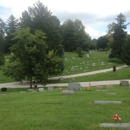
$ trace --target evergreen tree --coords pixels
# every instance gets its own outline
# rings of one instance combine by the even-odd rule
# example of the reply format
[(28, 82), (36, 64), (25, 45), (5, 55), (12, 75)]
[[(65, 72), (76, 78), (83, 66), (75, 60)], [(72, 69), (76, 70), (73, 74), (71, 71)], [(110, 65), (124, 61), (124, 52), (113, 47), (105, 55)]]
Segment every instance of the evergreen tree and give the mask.
[(121, 57), (122, 61), (128, 65), (130, 65), (130, 35), (127, 35), (127, 39), (125, 44), (123, 44), (123, 47)]
[(121, 13), (117, 16), (116, 21), (118, 22), (112, 25), (114, 25), (113, 28), (113, 38), (114, 40), (112, 46), (111, 55), (110, 53), (109, 58), (115, 58), (119, 60), (120, 59), (121, 60), (122, 47), (123, 45), (126, 41), (126, 32), (124, 30), (126, 29), (127, 25), (125, 25), (126, 17)]

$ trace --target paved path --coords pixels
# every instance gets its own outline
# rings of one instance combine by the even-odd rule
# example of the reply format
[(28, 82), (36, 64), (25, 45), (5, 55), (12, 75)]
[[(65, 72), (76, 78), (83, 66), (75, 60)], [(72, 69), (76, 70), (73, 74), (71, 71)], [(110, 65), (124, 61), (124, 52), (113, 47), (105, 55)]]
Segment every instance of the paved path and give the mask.
[[(120, 80), (112, 80), (108, 81), (100, 81), (86, 82), (80, 82), (80, 83), (82, 87), (86, 87), (90, 85), (88, 84), (91, 83), (91, 86), (102, 85), (115, 84), (119, 84), (120, 82)], [(6, 83), (0, 84), (0, 88), (4, 87), (11, 88), (29, 88), (29, 84), (25, 82), (24, 81), (23, 85), (19, 84), (19, 82), (13, 82), (11, 83)], [(76, 77), (80, 76), (89, 75), (105, 72), (112, 71), (112, 68), (108, 69), (107, 69), (95, 71), (85, 73), (70, 75), (66, 76), (62, 76), (64, 78)], [(47, 84), (46, 87), (54, 86), (58, 86), (60, 87), (64, 86), (68, 86), (68, 83), (54, 83), (52, 84)], [(124, 66), (118, 67), (116, 68), (117, 70), (120, 69), (127, 67), (126, 65)], [(52, 79), (59, 79), (61, 76), (59, 77), (49, 78)], [(42, 85), (38, 84), (38, 87), (43, 87)], [(130, 80), (126, 80), (129, 81), (130, 83)], [(123, 80), (125, 80), (124, 78)]]

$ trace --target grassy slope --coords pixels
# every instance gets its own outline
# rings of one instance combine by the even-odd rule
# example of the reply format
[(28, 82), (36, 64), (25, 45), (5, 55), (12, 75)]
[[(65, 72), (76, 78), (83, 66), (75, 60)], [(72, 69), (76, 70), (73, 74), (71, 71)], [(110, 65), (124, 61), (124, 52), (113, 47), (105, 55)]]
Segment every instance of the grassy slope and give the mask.
[[(49, 91), (33, 93), (29, 92), (23, 93), (18, 92), (21, 90), (14, 90), (17, 91), (13, 94), (11, 94), (12, 90), (10, 90), (4, 94), (7, 94), (2, 96), (0, 91), (0, 101), (1, 99), (0, 108), (0, 129), (3, 130), (59, 130), (110, 130), (110, 128), (99, 128), (99, 123), (109, 122), (110, 123), (114, 123), (114, 121), (112, 117), (113, 114), (117, 113), (122, 118), (121, 123), (125, 122), (129, 122), (130, 118), (129, 106), (130, 98), (129, 94), (130, 92), (130, 88), (128, 87), (122, 87), (115, 85), (114, 88), (106, 91), (102, 92), (95, 91), (95, 87), (92, 87), (92, 91), (87, 91), (83, 87), (81, 91), (75, 91), (75, 95), (62, 95), (58, 88), (55, 88), (54, 91)], [(92, 103), (96, 100), (121, 100), (123, 104), (116, 104), (118, 105), (110, 104), (103, 105), (97, 104)], [(116, 95), (108, 95), (109, 91), (111, 93), (116, 93)], [(64, 88), (62, 89), (66, 89), (68, 88)], [(105, 85), (104, 88), (105, 90)]]

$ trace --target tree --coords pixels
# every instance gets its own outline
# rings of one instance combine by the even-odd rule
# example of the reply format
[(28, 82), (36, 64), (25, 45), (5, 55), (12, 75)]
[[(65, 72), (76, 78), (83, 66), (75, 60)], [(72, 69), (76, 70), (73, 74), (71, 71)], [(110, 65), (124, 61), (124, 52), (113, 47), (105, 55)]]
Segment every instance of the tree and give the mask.
[(125, 44), (123, 44), (123, 47), (121, 57), (122, 61), (128, 65), (130, 65), (130, 35), (127, 35), (127, 39)]
[(82, 20), (77, 19), (73, 21), (74, 20), (69, 19), (67, 20), (66, 20), (63, 24), (61, 28), (62, 28), (63, 44), (64, 47), (66, 51), (76, 51), (78, 47), (82, 47), (80, 48), (85, 51), (89, 50), (90, 45), (91, 43), (91, 39), (89, 35), (85, 32), (85, 28), (81, 21)]
[(117, 23), (113, 23), (113, 26), (110, 27), (112, 27), (111, 30), (113, 30), (113, 38), (114, 40), (112, 46), (111, 55), (110, 53), (109, 58), (115, 58), (119, 60), (120, 58), (121, 60), (122, 47), (123, 45), (126, 41), (126, 32), (124, 30), (126, 29), (127, 25), (125, 25), (126, 18), (121, 12), (117, 17), (116, 19)]
[(4, 42), (5, 28), (5, 24), (1, 18), (0, 20), (0, 50), (3, 54), (4, 52)]
[(6, 34), (7, 36), (5, 38), (5, 53), (8, 54), (6, 53), (11, 53), (9, 48), (15, 44), (15, 43), (13, 40), (12, 42), (13, 34), (15, 31), (15, 30), (19, 28), (19, 22), (17, 18), (15, 18), (12, 14), (7, 20), (6, 24), (6, 28), (5, 31), (6, 29)]
[(0, 53), (0, 65), (4, 65), (5, 63), (5, 59), (3, 54), (2, 53), (1, 51)]
[(77, 51), (79, 57), (83, 57), (83, 52), (81, 47), (79, 47), (78, 46)]
[(60, 23), (59, 19), (55, 16), (53, 16), (51, 12), (44, 4), (39, 1), (37, 2), (36, 3), (32, 5), (34, 6), (28, 8), (28, 11), (24, 11), (22, 14), (22, 17), (20, 19), (21, 23), (21, 27), (30, 27), (31, 31), (31, 33), (34, 33), (36, 29), (37, 30), (41, 30), (46, 34), (47, 38), (46, 37), (46, 42), (48, 45), (48, 50), (57, 50), (58, 45), (61, 44), (61, 40), (62, 40), (60, 33)]
[(97, 49), (100, 50), (106, 50), (107, 46), (107, 42), (108, 42), (107, 38), (104, 36), (102, 36), (98, 38), (97, 43)]
[(16, 81), (20, 81), (27, 78), (30, 82), (30, 88), (32, 88), (32, 79), (35, 78), (40, 80), (44, 85), (47, 83), (48, 75), (54, 75), (61, 74), (63, 71), (64, 64), (63, 63), (63, 59), (55, 56), (53, 52), (51, 55), (50, 51), (48, 54), (47, 48), (48, 50), (47, 45), (45, 41), (46, 38), (45, 33), (44, 34), (41, 30), (37, 30), (33, 33), (34, 34), (30, 33), (30, 28), (24, 28), (21, 30), (17, 30), (13, 33), (14, 37), (13, 40), (17, 41), (17, 43), (11, 47), (11, 50), (14, 54), (11, 59), (11, 63), (7, 66), (5, 70), (5, 74), (6, 76), (14, 78)]

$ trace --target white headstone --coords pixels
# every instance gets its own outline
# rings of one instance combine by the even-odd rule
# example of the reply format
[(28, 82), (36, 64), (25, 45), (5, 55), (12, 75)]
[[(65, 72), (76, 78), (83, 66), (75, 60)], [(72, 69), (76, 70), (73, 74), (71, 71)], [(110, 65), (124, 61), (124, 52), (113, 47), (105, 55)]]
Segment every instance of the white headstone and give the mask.
[(39, 92), (43, 92), (44, 90), (44, 88), (39, 88)]
[(71, 70), (75, 70), (73, 66), (72, 65)]

